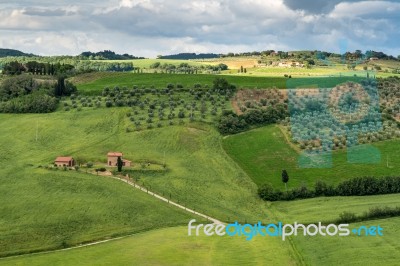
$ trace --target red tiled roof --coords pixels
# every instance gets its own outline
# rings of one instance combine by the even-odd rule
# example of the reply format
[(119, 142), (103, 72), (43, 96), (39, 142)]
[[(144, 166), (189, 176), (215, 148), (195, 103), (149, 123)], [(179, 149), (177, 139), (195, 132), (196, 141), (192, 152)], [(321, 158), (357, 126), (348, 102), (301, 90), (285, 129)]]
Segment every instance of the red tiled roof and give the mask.
[(73, 160), (73, 158), (71, 157), (57, 157), (55, 161), (56, 162), (69, 162)]
[(117, 152), (110, 152), (106, 155), (109, 157), (122, 157), (123, 155), (123, 153)]

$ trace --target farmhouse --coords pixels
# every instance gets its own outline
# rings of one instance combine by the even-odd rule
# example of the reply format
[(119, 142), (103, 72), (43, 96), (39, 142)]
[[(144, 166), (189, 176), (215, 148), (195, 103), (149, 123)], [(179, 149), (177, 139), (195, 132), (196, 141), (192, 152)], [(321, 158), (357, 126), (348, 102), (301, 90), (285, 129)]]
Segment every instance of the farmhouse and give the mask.
[(132, 162), (128, 160), (123, 159), (123, 153), (119, 152), (109, 152), (107, 155), (107, 165), (110, 166), (114, 167), (117, 166), (118, 157), (121, 157), (123, 164), (123, 166), (130, 167), (132, 164)]
[(305, 66), (305, 65), (299, 62), (295, 62), (294, 61), (290, 62), (279, 62), (277, 66), (280, 67), (292, 68), (293, 67), (299, 67), (301, 68)]
[(75, 162), (73, 158), (71, 157), (57, 157), (55, 161), (56, 162), (54, 162), (57, 167), (62, 167), (64, 166), (71, 167), (75, 165)]

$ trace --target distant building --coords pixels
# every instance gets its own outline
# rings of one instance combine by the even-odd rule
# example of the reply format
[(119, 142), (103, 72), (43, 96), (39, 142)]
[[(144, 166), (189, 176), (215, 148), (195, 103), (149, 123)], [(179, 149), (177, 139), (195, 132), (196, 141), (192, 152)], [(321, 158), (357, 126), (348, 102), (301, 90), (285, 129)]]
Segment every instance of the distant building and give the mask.
[(116, 167), (117, 165), (118, 157), (121, 157), (123, 164), (123, 166), (127, 167), (131, 167), (132, 163), (131, 161), (123, 159), (123, 153), (119, 152), (109, 152), (107, 155), (107, 165), (112, 167)]
[(69, 167), (73, 167), (75, 164), (75, 162), (73, 158), (71, 157), (57, 157), (54, 163), (56, 163), (54, 164), (58, 166), (56, 167), (65, 167), (63, 166)]
[(280, 62), (276, 65), (279, 67), (284, 67), (288, 68), (297, 67), (301, 67), (301, 68), (305, 66), (305, 65), (299, 62), (295, 62), (293, 61), (291, 62)]
[(372, 57), (371, 56), (370, 61), (376, 61), (380, 59), (376, 57)]

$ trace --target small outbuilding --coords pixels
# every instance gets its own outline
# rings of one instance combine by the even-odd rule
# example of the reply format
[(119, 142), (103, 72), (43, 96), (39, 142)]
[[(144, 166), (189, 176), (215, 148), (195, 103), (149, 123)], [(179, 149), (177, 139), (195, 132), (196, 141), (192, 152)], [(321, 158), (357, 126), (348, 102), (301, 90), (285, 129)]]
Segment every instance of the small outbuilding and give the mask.
[(123, 158), (123, 153), (119, 152), (109, 152), (107, 155), (107, 165), (112, 167), (116, 167), (117, 165), (118, 157), (121, 157), (123, 164), (123, 166), (127, 167), (131, 167), (132, 163), (131, 161), (124, 159)]
[(75, 164), (75, 162), (73, 158), (71, 157), (57, 157), (54, 163), (57, 167), (62, 167), (66, 166), (67, 167), (73, 167)]

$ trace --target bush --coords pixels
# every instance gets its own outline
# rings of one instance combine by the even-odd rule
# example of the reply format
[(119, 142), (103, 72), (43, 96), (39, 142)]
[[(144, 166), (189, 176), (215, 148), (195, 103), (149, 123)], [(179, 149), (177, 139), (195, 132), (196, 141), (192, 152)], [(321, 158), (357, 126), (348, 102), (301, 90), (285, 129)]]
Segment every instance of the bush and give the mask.
[[(223, 134), (233, 134), (244, 131), (244, 130), (248, 129), (248, 125), (246, 121), (242, 118), (236, 115), (235, 113), (231, 112), (224, 112), (222, 116), (218, 122), (217, 129)], [(212, 114), (214, 111), (213, 109)]]
[(44, 94), (40, 92), (36, 92), (34, 93), (9, 100), (0, 104), (0, 112), (7, 113), (48, 113), (52, 112), (56, 110), (58, 104), (58, 100), (54, 97)]
[(339, 215), (340, 219), (336, 222), (341, 223), (351, 223), (357, 221), (357, 218), (355, 214), (351, 212), (344, 212)]
[(366, 212), (359, 216), (355, 215), (354, 213), (348, 212), (344, 212), (340, 214), (339, 219), (338, 219), (334, 222), (338, 224), (345, 223), (351, 223), (364, 221), (374, 219), (378, 219), (394, 217), (400, 216), (400, 206), (396, 206), (398, 207), (375, 207), (371, 208)]
[(282, 199), (283, 198), (283, 194), (281, 191), (275, 190), (270, 186), (270, 185), (266, 184), (264, 185), (258, 189), (258, 194), (261, 199), (268, 201), (277, 201)]
[(275, 123), (287, 117), (288, 113), (283, 105), (278, 105), (274, 108), (270, 107), (266, 109), (262, 109), (252, 110), (245, 113), (239, 116), (232, 112), (233, 111), (224, 112), (218, 123), (218, 128), (221, 134), (235, 134), (243, 131), (248, 129), (250, 125), (255, 125), (259, 126), (268, 124)]
[(334, 196), (336, 195), (336, 191), (334, 187), (331, 185), (328, 186), (325, 182), (321, 181), (317, 181), (315, 185), (315, 188), (314, 193), (316, 197), (325, 196)]

